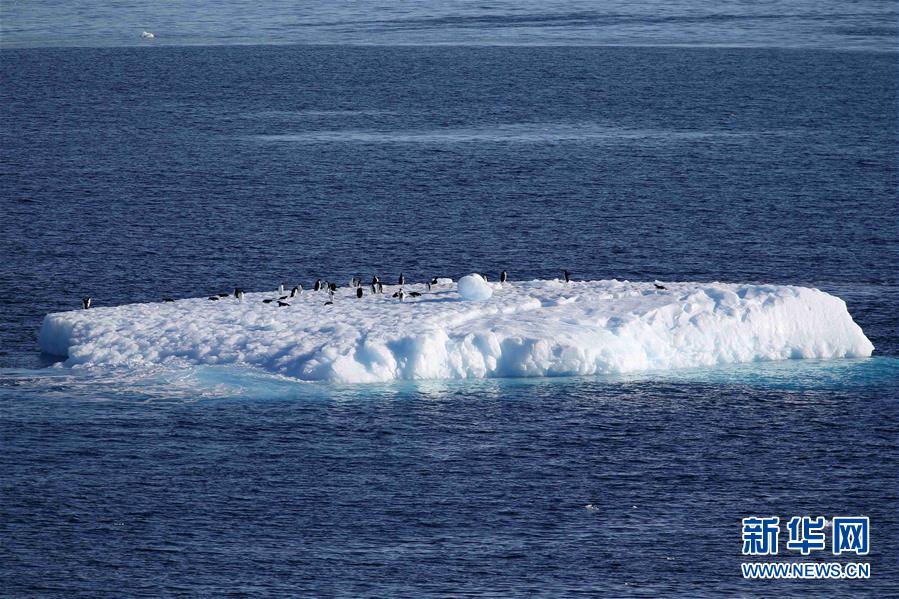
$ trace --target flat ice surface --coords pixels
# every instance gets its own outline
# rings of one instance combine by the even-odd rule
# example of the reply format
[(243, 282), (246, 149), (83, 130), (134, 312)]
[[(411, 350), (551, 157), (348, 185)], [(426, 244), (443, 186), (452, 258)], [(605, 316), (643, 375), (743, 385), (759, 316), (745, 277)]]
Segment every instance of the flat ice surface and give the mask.
[(708, 366), (732, 363), (800, 358), (869, 357), (874, 349), (840, 299), (815, 289), (787, 286), (708, 283), (665, 283), (666, 290), (657, 290), (652, 283), (633, 283), (614, 280), (564, 283), (558, 280), (536, 280), (528, 282), (491, 283), (493, 297), (479, 302), (462, 301), (454, 284), (443, 284), (428, 292), (424, 285), (405, 285), (405, 292), (418, 291), (423, 295), (400, 302), (391, 296), (397, 287), (385, 285), (384, 294), (356, 299), (354, 288), (339, 288), (333, 305), (325, 305), (327, 293), (306, 291), (285, 307), (261, 302), (276, 293), (248, 293), (242, 303), (231, 297), (218, 301), (196, 298), (167, 303), (136, 304), (48, 314), (38, 337), (43, 351), (67, 357), (66, 366), (103, 365), (139, 368), (155, 365), (244, 365), (303, 380), (358, 382), (421, 379), (583, 375)]

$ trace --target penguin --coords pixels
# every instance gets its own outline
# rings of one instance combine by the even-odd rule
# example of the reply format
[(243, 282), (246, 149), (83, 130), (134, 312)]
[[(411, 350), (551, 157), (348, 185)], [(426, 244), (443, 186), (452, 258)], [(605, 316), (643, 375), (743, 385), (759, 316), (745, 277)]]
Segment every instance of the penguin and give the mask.
[(329, 283), (328, 287), (332, 294), (336, 292), (337, 288), (337, 284), (335, 283)]
[(272, 298), (270, 298), (262, 300), (263, 303), (268, 304), (274, 302), (272, 301), (276, 301)]
[(287, 299), (290, 297), (287, 295), (283, 295), (278, 298), (279, 301), (282, 301)]
[(480, 275), (484, 280), (485, 282), (489, 282), (489, 280), (487, 276), (483, 274), (480, 274)]
[(400, 300), (398, 301), (403, 302), (406, 294), (402, 288), (400, 288), (400, 289), (395, 295)]
[(230, 297), (230, 294), (224, 293), (219, 293), (218, 296), (219, 299)]
[(667, 290), (667, 287), (664, 286), (657, 283), (654, 283), (654, 285), (655, 289), (660, 290)]
[(284, 295), (285, 290), (283, 284), (280, 284), (278, 290), (278, 295)]
[(316, 292), (321, 290), (322, 288), (322, 283), (320, 279), (317, 279), (315, 283), (313, 288)]
[(220, 299), (218, 295), (214, 295), (216, 296), (211, 296), (207, 299), (214, 301), (218, 301)]
[(377, 284), (378, 293), (381, 294), (383, 294), (383, 284), (379, 281)]
[(82, 303), (83, 309), (90, 309), (92, 301), (92, 298), (88, 296), (89, 297), (83, 297), (82, 299)]
[(567, 283), (571, 281), (571, 277), (572, 273), (567, 270), (563, 270), (565, 282)]
[(293, 298), (300, 294), (302, 290), (301, 286), (297, 285), (299, 286), (296, 286), (291, 290), (290, 297)]
[(162, 302), (163, 301), (165, 303), (170, 303), (176, 301), (172, 298), (170, 298), (166, 297), (168, 298), (163, 298)]
[(335, 298), (336, 285), (333, 288), (329, 287), (328, 291), (330, 300), (333, 304), (334, 296)]
[(414, 292), (410, 292), (409, 295), (411, 297), (421, 297), (422, 294), (420, 292), (412, 291)]
[(356, 290), (356, 297), (360, 299), (363, 297), (363, 290), (361, 286), (358, 286)]
[(504, 283), (508, 281), (508, 276), (507, 271), (503, 270), (500, 274), (500, 283)]
[(372, 294), (374, 294), (378, 293), (378, 289), (380, 285), (380, 280), (378, 276), (374, 275), (371, 282), (371, 286)]
[(237, 300), (242, 302), (242, 301), (244, 297), (244, 293), (243, 289), (239, 288), (235, 288), (234, 295)]
[(277, 303), (278, 307), (288, 307), (291, 305), (287, 302), (283, 301), (278, 301)]
[(402, 286), (405, 284), (405, 277), (403, 273), (400, 273), (398, 281), (398, 283), (401, 287)]
[(330, 300), (325, 302), (324, 303), (325, 306), (329, 305), (333, 305), (333, 301)]

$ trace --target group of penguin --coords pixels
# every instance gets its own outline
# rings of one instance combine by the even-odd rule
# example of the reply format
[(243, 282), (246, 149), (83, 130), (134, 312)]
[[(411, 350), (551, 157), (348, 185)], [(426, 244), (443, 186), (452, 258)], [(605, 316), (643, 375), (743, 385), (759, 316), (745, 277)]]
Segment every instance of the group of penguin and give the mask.
[[(285, 289), (282, 284), (278, 289), (279, 298), (268, 298), (261, 301), (265, 303), (277, 302), (278, 307), (290, 307), (289, 299), (297, 297), (304, 291), (302, 285), (298, 285), (292, 288), (289, 294), (285, 294)], [(313, 292), (327, 291), (329, 298), (323, 305), (333, 305), (338, 285), (332, 282), (324, 282), (318, 278), (313, 286)], [(398, 280), (399, 289), (392, 297), (397, 298), (402, 302), (407, 297), (421, 297), (421, 292), (405, 292), (402, 287), (406, 283), (405, 275), (401, 273)], [(364, 285), (361, 277), (353, 277), (351, 281), (351, 287), (356, 289), (356, 296), (359, 300), (364, 297)], [(372, 295), (384, 293), (384, 287), (379, 277), (374, 275), (369, 286)], [(243, 300), (243, 291), (236, 290), (235, 295), (239, 300)], [(437, 279), (433, 278), (428, 284), (428, 288), (437, 283)], [(209, 297), (210, 300), (220, 299), (221, 295)], [(236, 295), (240, 291), (240, 296)]]
[[(287, 300), (297, 297), (304, 291), (302, 285), (295, 286), (286, 294), (284, 285), (280, 285), (278, 292), (279, 297), (263, 299), (263, 303), (268, 304), (276, 302), (278, 307), (287, 307), (291, 305)], [(329, 298), (323, 305), (332, 305), (338, 287), (336, 283), (330, 282), (323, 282), (318, 278), (313, 287), (313, 291), (318, 292), (324, 290), (328, 292)], [(420, 297), (422, 293), (413, 291), (408, 293), (403, 290), (406, 280), (404, 274), (400, 273), (398, 280), (399, 290), (392, 294), (392, 298), (396, 298), (402, 303), (406, 297)], [(240, 301), (244, 299), (245, 294), (243, 288), (235, 288), (233, 294), (223, 293), (207, 297), (212, 301), (233, 297)], [(372, 294), (383, 294), (383, 284), (378, 276), (374, 275), (369, 286)], [(363, 284), (361, 277), (352, 277), (351, 286), (356, 289), (356, 297), (360, 299), (364, 297)], [(83, 297), (82, 302), (83, 309), (90, 309), (92, 302), (92, 297)], [(567, 270), (562, 270), (566, 284), (571, 281), (572, 273)], [(427, 284), (427, 288), (430, 292), (432, 286), (438, 285), (438, 280), (435, 276)], [(500, 274), (500, 282), (505, 283), (508, 279), (508, 272), (504, 270)], [(667, 288), (657, 283), (654, 283), (656, 289), (663, 290)], [(173, 298), (165, 297), (162, 302), (175, 302)], [(485, 281), (489, 280), (486, 275), (481, 274)]]
[[(301, 284), (292, 288), (289, 294), (286, 293), (284, 285), (280, 285), (278, 291), (279, 297), (262, 299), (262, 303), (269, 304), (275, 302), (278, 307), (287, 307), (291, 305), (288, 300), (296, 297), (304, 292)], [(327, 291), (329, 298), (323, 305), (333, 305), (338, 285), (332, 282), (324, 282), (318, 278), (313, 287), (313, 291), (318, 292), (323, 290)], [(415, 291), (407, 292), (402, 288), (406, 283), (406, 276), (401, 272), (396, 283), (400, 288), (391, 295), (402, 303), (408, 297), (421, 297), (422, 293)], [(374, 275), (368, 286), (372, 295), (384, 294), (384, 285), (378, 275)], [(233, 294), (219, 294), (211, 296), (207, 299), (214, 301), (230, 297), (234, 297), (240, 301), (244, 299), (244, 291), (240, 288), (236, 288)], [(356, 289), (356, 299), (364, 298), (364, 285), (361, 277), (353, 277), (351, 281), (351, 287)], [(438, 278), (434, 277), (426, 283), (428, 291), (438, 284)], [(508, 279), (508, 274), (505, 270), (500, 273), (500, 282), (505, 283)], [(566, 281), (571, 280), (569, 271), (564, 271), (566, 275)], [(174, 301), (169, 298), (165, 298), (164, 301)], [(487, 280), (487, 276), (482, 274), (483, 279)]]

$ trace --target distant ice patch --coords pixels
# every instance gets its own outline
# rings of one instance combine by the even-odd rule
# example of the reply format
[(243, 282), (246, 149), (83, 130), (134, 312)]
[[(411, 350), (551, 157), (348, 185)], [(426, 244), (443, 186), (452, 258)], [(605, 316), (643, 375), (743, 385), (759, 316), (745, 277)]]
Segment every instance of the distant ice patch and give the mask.
[(325, 118), (335, 118), (339, 119), (355, 117), (383, 116), (390, 115), (395, 115), (399, 114), (393, 111), (374, 109), (333, 109), (329, 110), (321, 109), (305, 109), (301, 110), (267, 110), (248, 113), (243, 116), (256, 119), (294, 119), (301, 120)]
[(144, 39), (155, 39), (155, 34), (151, 32), (147, 31), (143, 31), (141, 34), (141, 38)]
[(67, 366), (91, 365), (143, 369), (155, 366), (240, 365), (296, 379), (360, 383), (401, 379), (445, 379), (610, 374), (797, 358), (870, 357), (874, 347), (848, 313), (843, 300), (815, 289), (789, 286), (665, 282), (666, 290), (656, 290), (652, 283), (540, 280), (489, 285), (493, 296), (479, 301), (463, 301), (464, 285), (406, 285), (404, 290), (422, 293), (401, 303), (390, 296), (397, 288), (388, 285), (384, 293), (356, 299), (354, 288), (339, 288), (332, 305), (324, 305), (325, 292), (305, 292), (283, 308), (261, 302), (274, 293), (247, 293), (242, 303), (231, 297), (212, 302), (204, 298), (97, 308), (46, 315), (38, 338), (44, 352), (67, 356)]
[(719, 141), (732, 141), (743, 138), (750, 139), (759, 135), (787, 135), (787, 131), (765, 131), (743, 132), (720, 129), (705, 130), (659, 129), (642, 129), (623, 127), (619, 125), (593, 122), (573, 123), (547, 123), (513, 123), (481, 126), (402, 130), (360, 129), (315, 130), (256, 135), (250, 138), (262, 142), (311, 144), (322, 143), (351, 143), (374, 144), (392, 143), (419, 144), (499, 143), (538, 144), (566, 142), (614, 143), (651, 140), (657, 143), (663, 142), (678, 143), (697, 141), (708, 143)]

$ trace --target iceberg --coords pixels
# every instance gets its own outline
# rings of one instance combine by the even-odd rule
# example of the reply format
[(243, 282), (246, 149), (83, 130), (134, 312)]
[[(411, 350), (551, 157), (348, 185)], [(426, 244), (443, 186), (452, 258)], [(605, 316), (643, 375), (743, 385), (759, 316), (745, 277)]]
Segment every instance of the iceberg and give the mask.
[(151, 366), (240, 365), (300, 380), (357, 383), (410, 379), (449, 379), (609, 374), (803, 358), (823, 359), (870, 356), (874, 347), (851, 317), (843, 300), (816, 289), (792, 286), (709, 283), (666, 283), (662, 290), (649, 283), (610, 280), (571, 282), (552, 280), (486, 283), (493, 295), (479, 301), (464, 301), (457, 286), (404, 285), (406, 292), (417, 291), (422, 295), (401, 302), (391, 297), (395, 288), (386, 285), (384, 294), (357, 296), (355, 288), (339, 287), (330, 306), (326, 292), (306, 292), (289, 300), (289, 307), (263, 301), (277, 296), (273, 293), (247, 293), (241, 302), (232, 296), (214, 302), (200, 297), (169, 302), (135, 304), (47, 314), (38, 335), (42, 351), (66, 357), (65, 366), (110, 366), (139, 369)]

